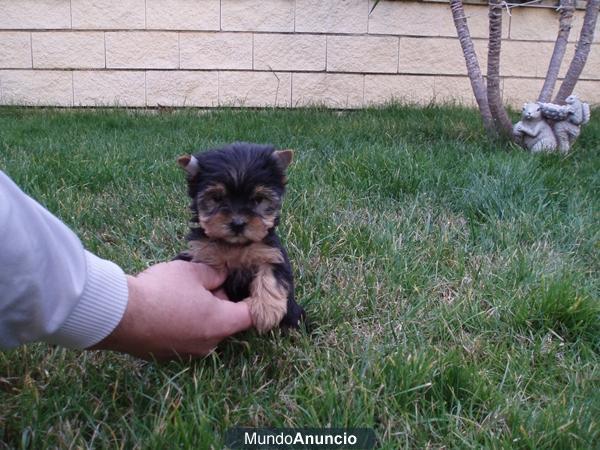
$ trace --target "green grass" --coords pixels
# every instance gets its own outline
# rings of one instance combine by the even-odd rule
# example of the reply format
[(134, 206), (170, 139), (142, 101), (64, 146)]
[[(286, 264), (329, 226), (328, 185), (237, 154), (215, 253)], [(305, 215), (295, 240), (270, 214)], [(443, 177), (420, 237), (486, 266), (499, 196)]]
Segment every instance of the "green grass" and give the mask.
[(210, 112), (59, 111), (9, 108), (0, 109), (0, 166), (27, 192), (70, 225), (89, 249), (133, 272), (172, 257), (184, 246), (187, 217), (184, 179), (174, 161), (179, 154), (243, 139), (296, 149), (280, 233), (293, 261), (299, 299), (317, 325), (313, 333), (261, 337), (250, 331), (224, 343), (216, 354), (190, 364), (175, 362), (159, 365), (116, 354), (69, 351), (37, 343), (0, 354), (0, 448), (222, 448), (225, 430), (232, 426), (295, 426), (374, 427), (380, 448), (600, 448), (600, 331), (599, 274), (600, 111), (596, 111), (570, 156), (532, 155), (484, 136), (476, 113), (465, 108), (391, 108), (350, 112), (318, 110), (229, 110)]

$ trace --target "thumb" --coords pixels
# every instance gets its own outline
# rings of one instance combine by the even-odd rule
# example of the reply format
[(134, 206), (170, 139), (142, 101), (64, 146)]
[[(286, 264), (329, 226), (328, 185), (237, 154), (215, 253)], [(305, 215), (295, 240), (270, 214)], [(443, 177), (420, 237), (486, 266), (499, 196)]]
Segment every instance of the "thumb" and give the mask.
[(217, 316), (216, 325), (217, 329), (215, 330), (219, 337), (226, 337), (248, 329), (253, 326), (249, 308), (247, 304), (243, 302), (235, 303), (224, 300), (219, 300), (215, 307)]
[(226, 271), (218, 271), (207, 265), (202, 263), (195, 263), (191, 262), (187, 265), (190, 272), (190, 276), (199, 281), (202, 285), (202, 286), (208, 290), (215, 290), (223, 284), (226, 278)]

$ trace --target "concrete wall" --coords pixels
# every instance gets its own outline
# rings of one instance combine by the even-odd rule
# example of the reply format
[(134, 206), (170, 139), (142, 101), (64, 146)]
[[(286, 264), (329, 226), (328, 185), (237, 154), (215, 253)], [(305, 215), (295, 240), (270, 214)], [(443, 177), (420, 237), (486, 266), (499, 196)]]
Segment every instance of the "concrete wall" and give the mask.
[[(301, 106), (316, 103), (338, 108), (355, 108), (396, 99), (416, 103), (455, 101), (472, 104), (473, 98), (448, 4), (436, 2), (382, 1), (369, 17), (370, 0), (0, 0), (0, 104), (79, 106), (119, 105), (136, 106)], [(517, 7), (504, 17), (502, 69), (504, 101), (515, 106), (537, 97), (549, 60), (558, 26), (557, 14), (551, 9)], [(588, 63), (575, 92), (592, 103), (600, 103), (600, 31), (597, 32)], [(469, 5), (465, 8), (482, 67), (486, 66), (487, 6)], [(573, 52), (584, 12), (578, 10), (563, 73)]]

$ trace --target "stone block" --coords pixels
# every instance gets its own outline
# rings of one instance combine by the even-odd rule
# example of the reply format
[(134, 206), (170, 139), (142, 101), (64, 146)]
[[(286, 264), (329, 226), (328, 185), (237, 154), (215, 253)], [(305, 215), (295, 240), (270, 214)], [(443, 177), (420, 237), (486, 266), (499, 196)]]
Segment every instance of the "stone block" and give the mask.
[(73, 74), (73, 82), (74, 104), (78, 106), (145, 106), (145, 71), (75, 71)]
[[(521, 8), (513, 8), (511, 12), (511, 18), (510, 35), (511, 39), (542, 41), (555, 41), (559, 27), (559, 14), (555, 9), (519, 7)], [(571, 31), (570, 38), (575, 34), (575, 22)]]
[[(471, 35), (474, 38), (482, 38), (487, 40), (489, 33), (488, 5), (464, 5), (465, 14)], [(504, 9), (502, 24), (502, 39), (508, 39), (509, 35), (511, 16), (510, 18)], [(449, 16), (452, 21), (452, 14), (449, 4), (445, 6), (445, 11)], [(453, 37), (458, 37), (453, 23), (453, 29), (449, 35)]]
[(477, 107), (476, 101), (472, 89), (469, 78), (467, 77), (436, 76), (434, 78), (434, 96), (432, 100), (437, 104), (447, 104), (462, 105), (472, 107)]
[(220, 106), (229, 106), (262, 107), (266, 106), (277, 107), (289, 107), (291, 104), (291, 74), (279, 72), (219, 72), (219, 102)]
[(379, 73), (383, 72), (392, 73), (396, 73), (398, 65), (398, 37), (358, 36), (327, 36), (327, 70), (337, 72), (372, 72)]
[(366, 105), (379, 105), (391, 102), (398, 102), (404, 104), (428, 104), (434, 97), (434, 76), (400, 75), (366, 75), (364, 95)]
[[(519, 110), (521, 109), (523, 103), (536, 101), (543, 84), (544, 79), (507, 78), (503, 82), (503, 102)], [(582, 100), (589, 103), (593, 106), (600, 106), (600, 81), (592, 81), (580, 80), (575, 87), (574, 92)], [(558, 80), (554, 94), (556, 94), (562, 80)]]
[(525, 102), (535, 102), (543, 85), (543, 79), (511, 78), (505, 78), (503, 81), (502, 93), (503, 91), (503, 103), (516, 109), (520, 110)]
[[(403, 73), (440, 74), (467, 74), (465, 59), (458, 39), (438, 38), (422, 38), (400, 37), (400, 47), (398, 72)], [(485, 42), (475, 40), (474, 44), (480, 67), (485, 74), (486, 70), (487, 58), (487, 47)]]
[(296, 0), (295, 27), (296, 32), (340, 33), (367, 33), (368, 0), (337, 0), (333, 1), (313, 0)]
[(592, 81), (580, 80), (575, 87), (574, 93), (578, 95), (581, 100), (589, 103), (593, 107), (597, 109), (600, 105), (600, 81), (596, 80)]
[[(545, 78), (553, 50), (554, 44), (547, 42), (509, 41), (503, 45), (501, 60), (501, 73), (505, 76), (534, 76), (538, 78)], [(559, 77), (564, 77), (571, 61), (574, 55), (575, 48), (575, 44), (568, 44), (559, 72)], [(506, 60), (510, 63), (506, 68), (502, 67)], [(519, 61), (528, 61), (527, 65), (523, 64), (519, 65)], [(587, 64), (582, 73), (582, 78), (586, 72)]]
[(71, 23), (70, 0), (0, 0), (0, 29), (65, 29), (71, 27)]
[(294, 0), (221, 0), (221, 29), (228, 31), (260, 31), (283, 32), (290, 32), (294, 31), (294, 8), (295, 4)]
[(203, 107), (218, 107), (218, 72), (214, 71), (208, 72), (190, 71), (148, 71), (146, 75), (146, 97), (148, 106), (169, 106), (182, 107), (186, 106)]
[[(593, 80), (600, 79), (600, 44), (592, 44), (586, 63), (579, 78), (582, 79), (591, 79)], [(568, 44), (559, 73), (559, 77), (564, 77), (574, 56), (576, 48), (576, 44)], [(548, 52), (550, 52), (554, 44), (548, 44)], [(548, 54), (546, 65), (549, 64), (551, 54)], [(540, 76), (545, 78), (545, 71), (544, 74)]]
[(2, 70), (0, 73), (0, 104), (13, 104), (33, 106), (73, 106), (73, 99), (72, 76), (71, 72), (62, 71), (26, 70)]
[(31, 45), (31, 33), (27, 32), (0, 32), (0, 68), (32, 68)]
[(146, 0), (146, 29), (175, 30), (220, 30), (220, 0)]
[(254, 70), (285, 70), (320, 71), (325, 70), (326, 62), (326, 35), (292, 34), (256, 34), (254, 37)]
[(293, 106), (324, 106), (336, 108), (359, 108), (363, 106), (364, 75), (356, 74), (307, 73), (294, 73), (292, 81), (292, 96)]
[(72, 28), (97, 29), (141, 29), (145, 28), (145, 0), (121, 0), (117, 1), (109, 0), (71, 0)]
[(37, 32), (32, 34), (33, 67), (37, 68), (105, 68), (104, 32), (74, 32), (68, 31), (66, 32)]
[[(502, 76), (530, 77), (545, 78), (553, 50), (554, 44), (548, 42), (504, 41), (502, 47), (500, 70)], [(563, 74), (570, 61), (573, 49), (568, 47), (561, 68)]]
[[(597, 80), (600, 79), (600, 44), (592, 44), (592, 46), (588, 58), (581, 75), (581, 78), (586, 79), (593, 79)], [(563, 63), (563, 67), (566, 71), (571, 58), (568, 58), (567, 63)]]
[(131, 32), (106, 32), (106, 68), (147, 68), (162, 69), (179, 67), (179, 33), (171, 32), (137, 31)]
[[(510, 35), (511, 39), (555, 42), (559, 29), (559, 14), (555, 9), (545, 8), (513, 8), (512, 13), (510, 31)], [(584, 10), (576, 10), (573, 18), (571, 31), (569, 35), (569, 42), (575, 43), (579, 38), (585, 12)], [(600, 21), (597, 21), (594, 37), (594, 42), (600, 42)]]
[(180, 65), (182, 69), (252, 69), (252, 34), (248, 33), (180, 33)]
[[(386, 0), (380, 2), (369, 17), (369, 34), (389, 34), (411, 36), (439, 36), (456, 37), (456, 31), (449, 3), (429, 3), (410, 1), (392, 1)], [(465, 5), (464, 7), (471, 36), (475, 38), (488, 38), (488, 19), (486, 6), (472, 5)], [(509, 18), (504, 12), (503, 19), (503, 37), (508, 37), (509, 25)], [(374, 0), (370, 0), (371, 8)]]

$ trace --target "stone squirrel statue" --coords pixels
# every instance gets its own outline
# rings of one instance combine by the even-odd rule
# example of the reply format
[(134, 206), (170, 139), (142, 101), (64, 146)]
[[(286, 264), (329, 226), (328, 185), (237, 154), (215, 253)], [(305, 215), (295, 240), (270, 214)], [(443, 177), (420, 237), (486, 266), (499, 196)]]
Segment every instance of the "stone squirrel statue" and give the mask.
[(570, 95), (565, 101), (567, 105), (558, 105), (550, 103), (525, 103), (522, 112), (522, 120), (513, 126), (513, 133), (517, 141), (533, 152), (545, 151), (551, 152), (557, 149), (562, 153), (567, 153), (580, 133), (580, 127), (590, 121), (590, 109), (589, 104), (583, 102), (575, 95)]
[(522, 109), (522, 113), (521, 120), (513, 126), (513, 134), (517, 141), (531, 151), (535, 153), (544, 151), (549, 152), (555, 151), (557, 147), (557, 141), (554, 133), (551, 127), (543, 118), (540, 105), (536, 103), (525, 103)]
[(558, 148), (561, 153), (567, 153), (573, 143), (580, 134), (580, 127), (590, 121), (590, 109), (589, 104), (583, 102), (575, 95), (570, 95), (565, 99), (566, 105), (561, 106), (550, 103), (540, 103), (542, 111), (542, 115), (546, 118), (554, 121), (553, 128), (555, 134), (558, 142)]

